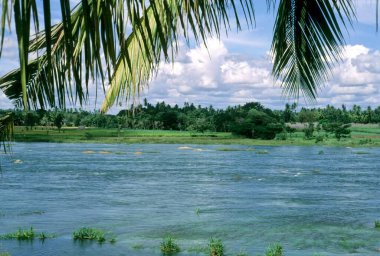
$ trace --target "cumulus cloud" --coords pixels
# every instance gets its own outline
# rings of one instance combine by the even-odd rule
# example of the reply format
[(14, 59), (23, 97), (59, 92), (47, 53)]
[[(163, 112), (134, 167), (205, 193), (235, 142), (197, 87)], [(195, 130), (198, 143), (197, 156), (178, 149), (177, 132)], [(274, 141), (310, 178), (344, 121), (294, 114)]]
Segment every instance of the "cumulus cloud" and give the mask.
[[(192, 49), (183, 54), (181, 60), (170, 64), (162, 64), (158, 75), (151, 84), (150, 89), (143, 95), (153, 102), (162, 100), (174, 104), (181, 104), (185, 101), (190, 101), (198, 104), (225, 107), (230, 104), (243, 104), (250, 101), (259, 101), (269, 107), (282, 108), (286, 102), (294, 102), (282, 95), (281, 88), (274, 83), (271, 73), (272, 64), (267, 55), (263, 54), (261, 58), (254, 57), (237, 53), (231, 53), (223, 43), (216, 40), (209, 40), (207, 49), (203, 46)], [(321, 91), (316, 104), (310, 105), (300, 98), (299, 104), (312, 107), (329, 104), (340, 106), (342, 104), (351, 105), (355, 104), (364, 105), (380, 105), (379, 89), (380, 85), (380, 52), (368, 48), (363, 45), (349, 45), (344, 48), (342, 62), (337, 64), (332, 71), (332, 76)]]
[(370, 49), (362, 45), (348, 45), (345, 49), (342, 62), (336, 65), (333, 71), (331, 79), (328, 83), (326, 88), (324, 88), (322, 97), (324, 102), (328, 104), (340, 105), (345, 104), (349, 106), (355, 104), (364, 106), (369, 105), (376, 106), (380, 105), (380, 51)]
[[(212, 39), (207, 42), (207, 47), (203, 45), (187, 51), (184, 53), (180, 53), (182, 57), (176, 62), (168, 64), (162, 63), (157, 76), (143, 96), (154, 102), (163, 99), (169, 103), (181, 104), (187, 101), (194, 102), (195, 104), (212, 105), (219, 107), (225, 107), (230, 104), (243, 104), (250, 101), (257, 101), (263, 93), (263, 88), (273, 88), (273, 81), (270, 76), (271, 62), (264, 56), (258, 59), (244, 56), (240, 54), (234, 54), (229, 51), (224, 43), (216, 39)], [(278, 88), (274, 88), (273, 98), (281, 98), (281, 90)]]
[[(294, 101), (282, 95), (281, 88), (275, 82), (271, 76), (272, 62), (265, 50), (259, 55), (255, 53), (250, 55), (251, 48), (244, 48), (243, 44), (239, 43), (233, 47), (233, 40), (227, 42), (211, 39), (207, 41), (207, 47), (203, 45), (190, 49), (182, 47), (177, 57), (173, 63), (161, 63), (158, 73), (145, 91), (140, 95), (140, 99), (146, 98), (152, 103), (162, 101), (171, 104), (182, 104), (186, 102), (191, 102), (205, 106), (212, 105), (219, 108), (223, 108), (229, 105), (243, 104), (247, 102), (258, 101), (268, 107), (275, 108), (283, 108), (285, 103)], [(307, 105), (313, 107), (331, 104), (338, 106), (345, 104), (349, 106), (356, 104), (363, 106), (380, 106), (380, 49), (371, 49), (365, 45), (353, 44), (345, 48), (342, 61), (333, 68), (331, 78), (323, 87), (315, 105)], [(5, 43), (5, 50), (0, 62), (0, 73), (2, 74), (13, 65), (18, 66), (17, 46), (10, 38)], [(97, 87), (99, 97), (95, 107), (95, 85), (90, 84), (90, 105), (87, 109), (93, 109), (99, 106), (102, 99), (101, 85)], [(0, 95), (0, 108), (8, 108), (13, 106), (1, 92)], [(122, 108), (116, 105), (111, 112), (115, 113)], [(304, 100), (300, 99), (299, 103), (306, 106)]]

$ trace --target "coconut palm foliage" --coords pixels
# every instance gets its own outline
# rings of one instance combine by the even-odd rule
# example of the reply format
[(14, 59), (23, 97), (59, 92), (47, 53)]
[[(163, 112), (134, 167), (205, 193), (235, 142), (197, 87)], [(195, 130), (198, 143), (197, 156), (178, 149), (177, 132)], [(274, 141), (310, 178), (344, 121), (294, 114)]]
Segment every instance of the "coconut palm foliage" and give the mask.
[[(102, 111), (106, 111), (117, 101), (137, 95), (154, 74), (162, 57), (166, 60), (172, 60), (178, 48), (179, 38), (185, 38), (189, 44), (192, 37), (198, 42), (204, 41), (206, 37), (213, 35), (219, 36), (221, 32), (230, 29), (231, 17), (235, 17), (234, 22), (240, 30), (240, 20), (244, 19), (249, 25), (253, 25), (253, 6), (251, 0), (233, 1), (166, 0), (128, 0), (83, 0), (72, 9), (69, 1), (60, 1), (61, 5), (62, 21), (51, 27), (50, 4), (48, 0), (43, 1), (43, 13), (45, 29), (30, 37), (24, 30), (29, 30), (28, 25), (34, 23), (38, 32), (38, 7), (33, 0), (16, 0), (13, 5), (15, 22), (20, 54), (20, 69), (11, 72), (0, 79), (0, 87), (16, 105), (30, 108), (63, 107), (67, 105), (67, 100), (81, 104), (88, 98), (88, 87), (99, 78), (107, 97), (102, 106)], [(11, 1), (3, 0), (2, 25), (3, 32), (11, 11), (9, 7)], [(29, 53), (38, 53), (38, 58), (28, 61)], [(244, 14), (243, 19), (238, 15), (241, 10)], [(20, 29), (18, 24), (23, 24)]]
[[(138, 95), (155, 73), (161, 60), (172, 61), (178, 49), (180, 41), (185, 40), (188, 44), (205, 42), (206, 38), (213, 35), (217, 37), (231, 29), (232, 23), (239, 31), (242, 21), (249, 26), (254, 25), (254, 0), (114, 0), (82, 0), (73, 7), (68, 0), (60, 0), (58, 5), (61, 15), (61, 21), (53, 25), (51, 13), (52, 6), (49, 0), (38, 1), (32, 0), (2, 0), (0, 23), (0, 50), (4, 40), (6, 27), (10, 26), (13, 19), (18, 43), (20, 68), (11, 72), (0, 78), (0, 87), (4, 92), (16, 105), (25, 109), (57, 107), (63, 108), (70, 103), (82, 104), (88, 101), (89, 86), (102, 84), (106, 96), (100, 110), (106, 112), (113, 104)], [(273, 72), (274, 77), (280, 80), (286, 94), (298, 96), (301, 92), (309, 98), (315, 98), (319, 88), (326, 80), (333, 62), (339, 60), (342, 47), (344, 43), (343, 31), (346, 26), (351, 24), (355, 16), (353, 0), (267, 0), (268, 8), (277, 11), (272, 47), (274, 61)], [(42, 30), (38, 25), (44, 23)]]
[(318, 87), (322, 86), (328, 78), (328, 71), (331, 69), (332, 61), (339, 61), (342, 47), (345, 43), (341, 26), (346, 27), (347, 23), (352, 25), (353, 18), (355, 17), (354, 7), (352, 1), (348, 0), (332, 0), (328, 1), (318, 0), (296, 0), (290, 1), (280, 1), (274, 29), (274, 35), (272, 45), (272, 49), (274, 56), (273, 74), (275, 78), (280, 79), (285, 93), (289, 95), (298, 97), (301, 91), (307, 99), (315, 99)]

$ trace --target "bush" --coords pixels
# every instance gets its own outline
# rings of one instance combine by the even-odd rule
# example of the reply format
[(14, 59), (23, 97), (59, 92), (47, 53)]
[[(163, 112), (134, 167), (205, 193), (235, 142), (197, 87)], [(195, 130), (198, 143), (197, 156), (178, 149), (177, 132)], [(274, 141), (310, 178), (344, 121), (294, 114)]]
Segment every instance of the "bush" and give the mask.
[(315, 129), (314, 130), (314, 125), (313, 123), (309, 123), (308, 126), (309, 127), (304, 128), (305, 139), (309, 139), (313, 138), (313, 134)]
[(171, 237), (166, 237), (161, 243), (160, 249), (164, 256), (165, 255), (172, 255), (178, 253), (180, 250), (180, 248), (174, 241)]
[(323, 142), (324, 140), (324, 136), (320, 135), (317, 135), (315, 139), (315, 143)]

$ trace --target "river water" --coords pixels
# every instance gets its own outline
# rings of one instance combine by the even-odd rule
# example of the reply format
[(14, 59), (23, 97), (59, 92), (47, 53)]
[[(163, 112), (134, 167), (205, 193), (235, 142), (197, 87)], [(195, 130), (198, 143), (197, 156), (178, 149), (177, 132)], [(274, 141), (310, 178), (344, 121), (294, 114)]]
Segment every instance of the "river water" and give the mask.
[[(379, 255), (380, 241), (380, 229), (374, 229), (374, 222), (380, 219), (380, 149), (361, 149), (326, 147), (269, 147), (182, 145), (137, 145), (18, 143), (13, 148), (12, 157), (2, 155), (2, 170), (0, 174), (0, 235), (32, 226), (38, 232), (54, 233), (57, 237), (42, 242), (37, 239), (32, 242), (9, 240), (0, 240), (0, 251), (8, 251), (12, 256), (71, 255), (160, 255), (160, 243), (165, 236), (173, 236), (183, 251), (178, 255), (203, 255), (202, 248), (206, 247), (211, 236), (223, 240), (227, 255), (235, 255), (242, 250), (249, 255), (263, 255), (269, 244), (280, 243), (286, 255)], [(72, 241), (72, 232), (83, 226), (99, 228), (108, 231), (107, 235), (117, 239), (116, 244), (81, 243)], [(229, 151), (219, 149), (228, 147)]]

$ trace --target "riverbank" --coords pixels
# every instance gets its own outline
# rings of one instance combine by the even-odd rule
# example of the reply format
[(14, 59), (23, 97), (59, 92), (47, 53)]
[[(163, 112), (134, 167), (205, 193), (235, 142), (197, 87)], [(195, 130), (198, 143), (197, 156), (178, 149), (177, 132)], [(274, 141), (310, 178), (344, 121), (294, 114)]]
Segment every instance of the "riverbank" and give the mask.
[(351, 127), (351, 138), (344, 138), (339, 141), (331, 134), (320, 133), (318, 137), (323, 139), (317, 142), (317, 138), (309, 139), (305, 139), (303, 132), (297, 131), (277, 139), (271, 140), (266, 140), (250, 139), (234, 135), (230, 133), (210, 132), (200, 133), (202, 132), (178, 131), (156, 130), (133, 130), (125, 129), (118, 131), (117, 129), (85, 128), (81, 129), (74, 127), (65, 127), (60, 131), (51, 127), (33, 127), (32, 129), (25, 127), (15, 127), (15, 142), (44, 142), (67, 143), (101, 143), (116, 144), (120, 143), (125, 144), (145, 143), (158, 144), (215, 144), (228, 145), (232, 144), (249, 145), (259, 145), (272, 146), (293, 145), (306, 146), (317, 145), (332, 146), (355, 147), (380, 147), (380, 128), (371, 126), (362, 125)]

